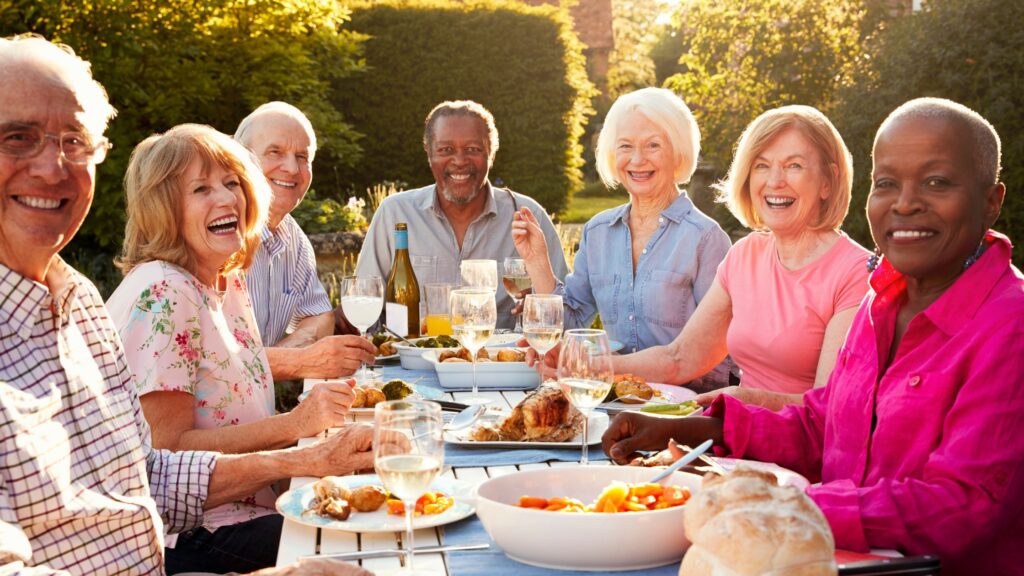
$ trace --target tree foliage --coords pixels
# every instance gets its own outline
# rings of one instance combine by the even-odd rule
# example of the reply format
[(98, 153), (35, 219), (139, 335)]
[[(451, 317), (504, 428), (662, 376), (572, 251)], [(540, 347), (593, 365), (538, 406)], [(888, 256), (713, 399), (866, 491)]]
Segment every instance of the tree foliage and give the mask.
[(649, 54), (651, 44), (655, 37), (653, 33), (653, 24), (661, 11), (657, 0), (612, 0), (614, 47), (610, 55), (608, 78), (608, 94), (611, 100), (625, 93), (651, 85), (655, 82), (654, 65)]
[(996, 227), (1018, 242), (1015, 260), (1018, 266), (1024, 264), (1024, 255), (1019, 248), (1024, 236), (1024, 117), (1024, 27), (1009, 24), (1024, 22), (1024, 4), (1016, 0), (945, 0), (941, 2), (926, 2), (922, 12), (885, 21), (865, 43), (866, 52), (848, 76), (838, 94), (833, 118), (851, 149), (855, 162), (854, 198), (846, 229), (867, 245), (871, 242), (863, 208), (870, 186), (871, 148), (875, 132), (883, 119), (896, 107), (909, 99), (925, 96), (949, 98), (971, 107), (991, 122), (1000, 134), (1003, 150), (1003, 180), (1008, 186), (1002, 213)]
[(106, 162), (99, 169), (97, 192), (92, 210), (72, 248), (115, 252), (124, 235), (124, 214), (121, 182), (132, 147), (147, 136), (184, 122), (206, 123), (231, 134), (241, 118), (258, 105), (269, 100), (286, 100), (306, 111), (317, 130), (321, 151), (316, 162), (352, 164), (360, 157), (355, 133), (328, 99), (331, 83), (363, 68), (359, 55), (362, 36), (341, 28), (348, 16), (336, 3), (313, 0), (164, 0), (152, 3), (133, 0), (109, 0), (69, 3), (59, 0), (0, 0), (0, 35), (33, 32), (68, 45), (92, 64), (95, 77), (105, 86), (118, 113), (107, 134), (115, 146)]
[(502, 0), (469, 0), (459, 3), (425, 0), (383, 0), (353, 5), (352, 28), (368, 35), (365, 53), (368, 73), (336, 83), (332, 101), (366, 138), (360, 142), (365, 152), (362, 163), (332, 172), (318, 170), (317, 180), (360, 191), (382, 180), (422, 185), (433, 181), (422, 146), (423, 121), (430, 110), (444, 100), (473, 99), (493, 112), (501, 142), (490, 177), (533, 197), (554, 213), (564, 208), (569, 194), (582, 186), (582, 149), (579, 143), (594, 91), (587, 78), (582, 48), (565, 8), (550, 6), (532, 7)]

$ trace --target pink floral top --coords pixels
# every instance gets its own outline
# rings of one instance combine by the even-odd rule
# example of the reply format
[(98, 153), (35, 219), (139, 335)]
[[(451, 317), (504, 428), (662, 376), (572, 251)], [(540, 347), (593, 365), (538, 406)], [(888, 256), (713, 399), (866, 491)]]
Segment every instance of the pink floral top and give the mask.
[[(123, 342), (126, 355), (141, 396), (157, 391), (178, 391), (194, 396), (195, 428), (204, 429), (254, 422), (274, 415), (274, 389), (268, 361), (256, 325), (243, 274), (235, 271), (227, 276), (227, 289), (222, 293), (201, 283), (189, 272), (166, 262), (152, 261), (133, 268), (106, 303)], [(209, 530), (273, 513), (275, 495), (268, 487), (241, 502), (227, 504), (206, 512), (203, 525)]]

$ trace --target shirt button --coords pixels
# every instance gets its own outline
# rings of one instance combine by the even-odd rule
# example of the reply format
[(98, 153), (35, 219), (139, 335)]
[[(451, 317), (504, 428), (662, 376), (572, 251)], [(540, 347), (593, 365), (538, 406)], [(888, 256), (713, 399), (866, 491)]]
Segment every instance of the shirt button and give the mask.
[(629, 315), (628, 318), (628, 320), (633, 321), (634, 319), (634, 315)]
[(649, 251), (646, 248), (642, 250), (642, 253), (645, 254)]
[(914, 387), (918, 386), (919, 385), (921, 380), (920, 376), (916, 375), (912, 377), (911, 377), (909, 381), (909, 386)]
[(664, 223), (664, 217), (659, 217), (659, 223)]

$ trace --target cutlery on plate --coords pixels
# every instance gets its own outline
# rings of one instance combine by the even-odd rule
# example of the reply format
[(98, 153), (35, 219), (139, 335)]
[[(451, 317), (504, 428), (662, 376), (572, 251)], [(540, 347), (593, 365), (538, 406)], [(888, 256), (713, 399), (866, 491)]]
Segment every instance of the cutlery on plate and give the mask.
[(475, 423), (486, 411), (486, 405), (479, 404), (469, 406), (458, 413), (447, 423), (443, 427), (443, 431), (453, 431), (463, 429), (468, 427)]
[(384, 324), (382, 324), (383, 329), (394, 337), (398, 338), (405, 343), (415, 348), (416, 344), (404, 337), (400, 335), (394, 331)]
[[(349, 559), (361, 559), (376, 558), (392, 556), (400, 556), (405, 554), (405, 550), (394, 549), (371, 550), (303, 556), (300, 558), (320, 558), (344, 560)], [(446, 552), (476, 550), (480, 550), (489, 548), (489, 544), (483, 543), (479, 544), (440, 546), (417, 547), (412, 551), (418, 555), (422, 554)]]
[(702, 443), (661, 472), (656, 475), (647, 482), (652, 483), (657, 483), (666, 478), (684, 466), (699, 458), (706, 450), (712, 446), (713, 440), (709, 439)]

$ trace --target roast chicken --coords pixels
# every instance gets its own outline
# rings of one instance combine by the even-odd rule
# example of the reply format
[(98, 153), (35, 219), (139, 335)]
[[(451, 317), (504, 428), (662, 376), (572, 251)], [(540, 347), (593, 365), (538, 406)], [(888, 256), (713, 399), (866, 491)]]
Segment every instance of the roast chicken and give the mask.
[(550, 382), (541, 385), (515, 406), (509, 416), (493, 424), (485, 424), (476, 428), (471, 434), (472, 440), (483, 441), (567, 442), (574, 439), (582, 430), (584, 416), (570, 403), (556, 383)]

